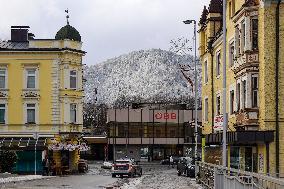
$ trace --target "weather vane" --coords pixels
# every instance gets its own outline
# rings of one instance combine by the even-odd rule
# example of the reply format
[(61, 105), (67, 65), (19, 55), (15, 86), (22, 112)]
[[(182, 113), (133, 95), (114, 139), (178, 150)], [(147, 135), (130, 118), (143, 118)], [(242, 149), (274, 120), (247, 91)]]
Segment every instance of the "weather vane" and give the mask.
[(69, 11), (68, 8), (64, 11), (67, 13), (66, 17), (67, 21), (67, 25), (69, 25), (69, 13), (68, 15)]

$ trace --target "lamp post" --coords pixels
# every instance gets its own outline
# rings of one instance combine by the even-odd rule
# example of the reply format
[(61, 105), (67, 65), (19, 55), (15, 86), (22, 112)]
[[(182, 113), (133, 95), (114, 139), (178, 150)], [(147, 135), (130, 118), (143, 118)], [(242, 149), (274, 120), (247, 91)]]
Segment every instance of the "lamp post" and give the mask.
[[(194, 92), (195, 94), (195, 130), (194, 134), (195, 138), (195, 152), (194, 156), (195, 162), (195, 170), (197, 167), (197, 162), (196, 164), (197, 157), (198, 137), (198, 133), (197, 126), (198, 128), (197, 121), (197, 44), (196, 40), (197, 36), (196, 31), (197, 33), (196, 24), (196, 20), (187, 20), (182, 22), (184, 22), (184, 24), (194, 24), (194, 55), (195, 53), (194, 61), (195, 67), (194, 65), (195, 75), (195, 84), (194, 82), (195, 88)], [(195, 176), (196, 178), (197, 171), (195, 171)]]
[(222, 153), (222, 164), (225, 168), (227, 165), (227, 126), (227, 122), (226, 99), (226, 0), (223, 0), (223, 134)]

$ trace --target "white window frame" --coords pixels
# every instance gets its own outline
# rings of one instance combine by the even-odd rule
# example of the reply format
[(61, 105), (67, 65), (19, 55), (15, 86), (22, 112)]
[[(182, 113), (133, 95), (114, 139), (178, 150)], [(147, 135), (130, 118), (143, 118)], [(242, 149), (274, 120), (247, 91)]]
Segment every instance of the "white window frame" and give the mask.
[(208, 97), (205, 97), (204, 100), (204, 121), (207, 122), (208, 122), (208, 108), (209, 106)]
[[(70, 123), (76, 124), (78, 121), (78, 104), (76, 103), (70, 103), (69, 109), (70, 111)], [(75, 105), (75, 120), (71, 120), (73, 119), (72, 116), (74, 114), (71, 113), (72, 109), (72, 106)]]
[(0, 101), (0, 104), (2, 104), (6, 107), (2, 108), (4, 107), (0, 107), (0, 109), (4, 109), (4, 121), (5, 122), (1, 123), (0, 124), (7, 124), (8, 122), (8, 105), (6, 101)]
[(229, 44), (229, 63), (230, 67), (233, 67), (234, 65), (235, 51), (235, 42), (233, 41), (232, 40)]
[[(251, 104), (252, 108), (258, 108), (259, 106), (259, 79), (258, 74), (252, 74), (251, 77), (251, 100), (252, 100)], [(255, 107), (254, 100), (254, 91), (258, 92), (257, 93), (257, 100), (256, 98), (257, 103)], [(257, 80), (257, 86), (256, 91), (253, 86), (254, 86), (253, 78), (256, 78)]]
[[(39, 88), (39, 71), (38, 67), (26, 66), (25, 65), (24, 72), (24, 77), (23, 82), (24, 80), (23, 87), (24, 89), (29, 90), (38, 90)], [(31, 70), (35, 70), (35, 88), (28, 88), (28, 71)]]
[(242, 55), (245, 51), (246, 47), (246, 39), (247, 41), (246, 36), (246, 24), (245, 20), (243, 20), (240, 22), (241, 32), (241, 36), (240, 34), (241, 39), (240, 42), (241, 40), (240, 51)]
[(241, 84), (241, 109), (245, 109), (246, 108), (248, 104), (247, 99), (248, 92), (247, 88), (248, 84), (247, 79), (242, 79)]
[[(250, 22), (251, 28), (251, 32), (250, 30), (251, 34), (250, 32), (251, 40), (250, 38), (251, 42), (251, 49), (254, 50), (258, 50), (259, 48), (258, 43), (259, 39), (258, 38), (259, 38), (259, 34), (258, 30), (259, 26), (258, 21), (258, 17), (251, 17)], [(257, 32), (257, 47), (255, 48), (253, 48), (253, 37), (254, 39), (253, 35), (254, 31), (253, 33), (253, 20), (257, 20), (258, 27), (256, 31)]]
[[(74, 69), (70, 69), (72, 70), (69, 70), (69, 88), (72, 89), (77, 89), (78, 87), (78, 71)], [(76, 82), (75, 80), (75, 84), (76, 86), (75, 87), (71, 87), (72, 83), (71, 85), (71, 77), (75, 78)], [(75, 72), (75, 75), (71, 75), (71, 72)]]
[[(230, 115), (233, 115), (235, 110), (235, 90), (230, 90), (230, 96), (229, 97), (230, 101), (229, 106), (230, 104), (229, 111)], [(232, 92), (233, 94), (233, 99), (232, 96)]]
[[(221, 50), (219, 50), (216, 54), (216, 74), (217, 78), (219, 78), (221, 74), (221, 61), (222, 57), (221, 54)], [(219, 58), (220, 56), (220, 60)]]
[[(29, 100), (25, 102), (24, 105), (24, 124), (38, 124), (39, 122), (39, 107), (38, 107), (39, 105), (37, 101), (33, 100)], [(35, 123), (28, 123), (28, 109), (32, 109), (33, 108), (28, 108), (28, 104), (35, 104), (35, 108), (34, 106), (35, 112)]]
[[(221, 103), (223, 102), (221, 102), (222, 98), (221, 100), (221, 95), (219, 91), (216, 95), (216, 115), (221, 115), (221, 111), (222, 107)], [(220, 98), (220, 101), (219, 106), (220, 106), (218, 109), (218, 98)]]
[[(237, 81), (236, 88), (236, 98), (235, 96), (236, 100), (236, 110), (238, 113), (241, 109), (241, 96), (242, 96), (241, 92), (242, 86), (240, 81)], [(240, 86), (240, 88), (237, 87)]]
[(0, 67), (0, 71), (4, 71), (6, 73), (2, 74), (0, 72), (0, 76), (4, 76), (4, 88), (1, 88), (0, 86), (0, 89), (7, 89), (8, 81), (7, 83), (8, 78), (7, 73), (7, 69), (2, 67)]

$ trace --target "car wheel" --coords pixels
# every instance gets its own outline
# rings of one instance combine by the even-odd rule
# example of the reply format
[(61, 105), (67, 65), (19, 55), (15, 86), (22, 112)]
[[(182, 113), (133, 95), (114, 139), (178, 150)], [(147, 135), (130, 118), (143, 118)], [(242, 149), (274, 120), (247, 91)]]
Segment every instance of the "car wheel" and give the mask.
[(115, 178), (117, 176), (114, 174), (112, 174), (112, 178)]
[(143, 176), (142, 175), (142, 170), (140, 170), (140, 172), (138, 174), (139, 177)]
[(179, 170), (177, 173), (178, 176), (181, 176), (181, 172)]

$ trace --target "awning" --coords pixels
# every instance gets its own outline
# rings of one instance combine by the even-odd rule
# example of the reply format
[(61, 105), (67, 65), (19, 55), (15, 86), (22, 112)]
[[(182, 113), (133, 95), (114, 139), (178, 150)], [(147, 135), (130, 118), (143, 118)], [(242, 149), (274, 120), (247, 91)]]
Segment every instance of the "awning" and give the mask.
[[(274, 131), (237, 131), (235, 132), (227, 132), (227, 144), (249, 144), (264, 143), (262, 144), (273, 142), (274, 140)], [(218, 145), (222, 144), (223, 138), (223, 133), (215, 133), (211, 134), (205, 135), (206, 141), (206, 145)]]
[(36, 146), (37, 150), (42, 150), (47, 148), (46, 144), (47, 140), (47, 138), (42, 138), (36, 139), (28, 137), (21, 138), (17, 137), (9, 137), (5, 138), (0, 138), (0, 149), (3, 150), (7, 149), (12, 150), (34, 150)]

